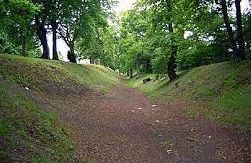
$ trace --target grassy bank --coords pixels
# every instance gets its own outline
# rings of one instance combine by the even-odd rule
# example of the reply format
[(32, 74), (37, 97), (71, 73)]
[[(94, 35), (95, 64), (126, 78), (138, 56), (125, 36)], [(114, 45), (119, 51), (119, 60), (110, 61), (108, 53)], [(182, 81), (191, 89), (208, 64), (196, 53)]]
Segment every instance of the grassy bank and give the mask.
[(1, 84), (0, 89), (0, 107), (1, 111), (0, 116), (0, 160), (5, 161), (16, 161), (45, 162), (66, 162), (70, 161), (73, 153), (74, 145), (70, 136), (68, 130), (64, 125), (58, 118), (56, 113), (41, 107), (33, 101), (27, 97), (20, 87), (12, 82), (9, 82), (1, 78), (0, 81)]
[(48, 162), (69, 162), (73, 159), (74, 153), (74, 142), (71, 135), (71, 129), (64, 122), (60, 120), (55, 110), (49, 109), (51, 106), (36, 101), (31, 97), (30, 93), (38, 91), (43, 91), (47, 93), (53, 93), (58, 90), (62, 93), (66, 89), (73, 91), (80, 89), (103, 92), (107, 92), (114, 86), (120, 82), (119, 76), (111, 70), (101, 66), (71, 64), (59, 61), (53, 61), (15, 56), (11, 55), (0, 55), (0, 158), (1, 162)]
[(243, 61), (237, 63), (227, 62), (198, 67), (182, 73), (176, 81), (170, 82), (165, 78), (154, 80), (146, 84), (142, 84), (142, 80), (149, 77), (155, 79), (155, 75), (144, 75), (138, 78), (134, 78), (129, 81), (128, 85), (138, 89), (154, 99), (158, 99), (169, 103), (180, 102), (184, 102), (188, 104), (190, 109), (187, 110), (188, 114), (192, 116), (202, 113), (208, 117), (224, 124), (232, 126), (243, 131), (251, 132), (251, 61)]
[(81, 84), (87, 88), (94, 89), (100, 91), (107, 91), (119, 82), (119, 76), (113, 71), (102, 66), (92, 65), (82, 65), (67, 63), (60, 61), (56, 61), (39, 59), (24, 57), (9, 55), (0, 55), (0, 74), (5, 77), (20, 84), (26, 85), (34, 88), (46, 86), (47, 83), (58, 84), (62, 83), (69, 82), (77, 84)]

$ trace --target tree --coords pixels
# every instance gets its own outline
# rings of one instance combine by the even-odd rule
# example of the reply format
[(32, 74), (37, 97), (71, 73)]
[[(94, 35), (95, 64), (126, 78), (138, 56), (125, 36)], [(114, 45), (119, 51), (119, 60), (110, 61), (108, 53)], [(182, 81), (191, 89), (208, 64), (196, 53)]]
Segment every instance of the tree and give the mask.
[(50, 12), (51, 8), (51, 1), (43, 0), (34, 0), (31, 2), (36, 3), (42, 6), (40, 12), (35, 15), (35, 27), (37, 35), (41, 43), (43, 51), (43, 53), (41, 57), (42, 58), (46, 59), (50, 59), (50, 54), (49, 47), (47, 39), (48, 28), (47, 30), (48, 22), (48, 16)]
[(50, 55), (48, 43), (46, 34), (50, 32), (48, 31), (51, 30), (52, 31), (53, 45), (52, 51), (53, 53), (52, 58), (57, 60), (58, 59), (57, 48), (57, 31), (59, 23), (61, 20), (63, 16), (63, 3), (67, 2), (72, 3), (72, 1), (68, 0), (41, 0), (33, 0), (34, 2), (39, 4), (42, 6), (42, 10), (35, 16), (35, 22), (37, 34), (43, 48), (43, 53), (42, 58), (49, 59), (50, 59)]
[(121, 63), (119, 66), (122, 71), (123, 72), (127, 72), (128, 76), (132, 77), (133, 72), (134, 70), (138, 73), (136, 74), (144, 73), (148, 70), (151, 64), (151, 61), (149, 53), (147, 53), (147, 49), (145, 45), (146, 39), (146, 31), (149, 26), (148, 22), (146, 21), (143, 13), (137, 10), (137, 8), (131, 11), (130, 11), (124, 15), (123, 16), (120, 27), (119, 41), (119, 54), (118, 58)]
[[(177, 45), (173, 37), (171, 36), (171, 52), (169, 60), (167, 66), (167, 70), (168, 76), (170, 80), (171, 81), (177, 78), (176, 69), (176, 61), (177, 49)], [(173, 27), (173, 23), (171, 19), (172, 15), (173, 14), (171, 14), (173, 5), (171, 0), (166, 0), (166, 3), (168, 15), (168, 30), (170, 34), (171, 35), (173, 35), (174, 31)]]
[[(120, 68), (129, 71), (132, 69), (138, 72), (141, 67), (149, 64), (155, 73), (167, 74), (171, 81), (177, 77), (176, 71), (183, 69), (210, 63), (224, 61), (229, 59), (227, 49), (229, 49), (228, 44), (225, 44), (227, 37), (224, 30), (224, 21), (218, 12), (218, 8), (212, 5), (212, 1), (200, 0), (184, 1), (186, 0), (138, 0), (134, 8), (123, 15), (121, 19), (119, 40), (120, 44), (119, 57), (121, 64)], [(184, 37), (188, 32), (192, 34), (188, 36)]]
[(94, 31), (97, 26), (102, 25), (106, 25), (107, 22), (106, 17), (104, 13), (103, 4), (103, 3), (107, 1), (96, 0), (92, 1), (87, 1), (81, 0), (83, 1), (72, 1), (64, 3), (63, 9), (64, 7), (66, 10), (63, 15), (63, 19), (60, 23), (59, 29), (59, 33), (60, 37), (64, 40), (67, 45), (69, 46), (71, 55), (76, 55), (75, 49), (76, 41), (80, 39), (80, 38), (84, 38), (88, 39), (87, 37)]
[(250, 57), (251, 55), (250, 56), (251, 52), (251, 14), (249, 11), (247, 14), (245, 14), (243, 25), (244, 23), (244, 31), (245, 41), (247, 45), (246, 46), (247, 53), (247, 57)]
[(161, 1), (149, 1), (143, 1), (143, 5), (148, 5), (152, 7), (150, 9), (146, 7), (146, 11), (148, 12), (152, 10), (153, 13), (152, 18), (153, 16), (152, 21), (154, 28), (155, 31), (158, 30), (166, 37), (165, 43), (166, 41), (169, 47), (170, 48), (166, 49), (166, 53), (170, 53), (167, 55), (169, 56), (166, 63), (167, 72), (168, 76), (171, 81), (177, 78), (176, 69), (176, 61), (177, 51), (178, 49), (176, 40), (177, 35), (174, 31), (174, 26), (173, 17), (176, 15), (173, 15), (174, 11), (173, 10), (174, 1), (169, 0)]
[(245, 44), (243, 31), (242, 16), (241, 12), (241, 8), (240, 4), (241, 0), (235, 0), (236, 12), (236, 17), (237, 21), (236, 19), (237, 25), (237, 34), (238, 50), (238, 54), (237, 58), (238, 57), (243, 60), (246, 58), (245, 51)]
[(35, 20), (36, 31), (37, 35), (40, 40), (43, 50), (43, 54), (42, 54), (41, 58), (46, 59), (50, 59), (49, 47), (47, 39), (47, 30), (45, 26), (46, 24), (45, 25), (46, 20), (44, 16), (39, 17), (41, 16), (36, 15)]
[(60, 18), (62, 18), (63, 13), (64, 9), (62, 7), (63, 5), (61, 4), (65, 2), (64, 1), (56, 0), (51, 0), (51, 10), (49, 12), (49, 24), (51, 25), (52, 35), (52, 41), (53, 45), (52, 54), (52, 59), (57, 60), (59, 59), (57, 49), (57, 32), (60, 20)]
[(114, 69), (115, 65), (114, 64), (116, 51), (116, 47), (115, 43), (116, 43), (115, 35), (113, 27), (105, 27), (107, 28), (97, 27), (96, 30), (91, 33), (90, 34), (87, 38), (80, 38), (77, 42), (76, 46), (79, 53), (80, 57), (84, 59), (89, 58), (91, 63), (94, 64), (96, 60), (97, 61), (101, 63), (103, 65)]
[[(3, 36), (3, 43), (0, 43), (1, 44), (5, 44), (5, 45), (1, 45), (1, 49), (5, 52), (9, 52), (20, 53), (24, 56), (27, 56), (28, 44), (31, 44), (35, 42), (34, 39), (34, 32), (32, 28), (31, 23), (33, 19), (33, 16), (40, 10), (40, 6), (34, 4), (29, 1), (25, 0), (18, 0), (14, 1), (7, 1), (5, 2), (1, 1), (0, 4), (1, 11), (0, 12), (0, 18), (1, 24), (0, 24), (2, 36)], [(8, 44), (10, 48), (4, 46)], [(21, 48), (20, 52), (19, 50), (19, 45)]]
[[(227, 4), (226, 0), (220, 0), (221, 10), (222, 8), (222, 14), (224, 19), (225, 25), (227, 29), (229, 40), (231, 47), (236, 57), (243, 60), (244, 58), (245, 60), (245, 45), (243, 32), (242, 21), (242, 16), (241, 11), (240, 0), (235, 0), (236, 14), (237, 33), (237, 39), (235, 39), (234, 34), (234, 33), (230, 24), (230, 20), (229, 18)], [(218, 1), (219, 0), (216, 0), (216, 4)]]

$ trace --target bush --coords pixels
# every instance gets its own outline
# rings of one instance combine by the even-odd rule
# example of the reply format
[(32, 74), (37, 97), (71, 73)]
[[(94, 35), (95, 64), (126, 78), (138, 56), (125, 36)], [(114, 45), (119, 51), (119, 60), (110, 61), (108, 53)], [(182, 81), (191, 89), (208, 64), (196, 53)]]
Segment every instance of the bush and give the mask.
[(177, 66), (179, 70), (184, 70), (200, 66), (209, 64), (214, 63), (225, 61), (230, 59), (230, 54), (223, 48), (218, 45), (208, 45), (210, 46), (204, 45), (199, 45), (185, 51), (177, 56)]
[(10, 41), (9, 40), (8, 36), (5, 32), (1, 31), (0, 32), (0, 53), (5, 53), (18, 54), (20, 50), (21, 49), (16, 48), (16, 46)]

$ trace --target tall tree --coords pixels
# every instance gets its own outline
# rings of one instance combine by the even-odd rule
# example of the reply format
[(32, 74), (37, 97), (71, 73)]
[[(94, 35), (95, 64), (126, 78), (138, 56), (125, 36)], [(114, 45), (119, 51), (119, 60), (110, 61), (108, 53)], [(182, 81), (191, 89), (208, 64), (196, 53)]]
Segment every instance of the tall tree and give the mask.
[(238, 50), (238, 56), (236, 56), (243, 60), (244, 59), (246, 58), (245, 51), (245, 44), (243, 30), (242, 17), (241, 8), (240, 4), (241, 0), (235, 0), (236, 11), (236, 15), (237, 29), (237, 34)]
[[(42, 10), (36, 15), (35, 19), (35, 23), (38, 37), (39, 37), (41, 44), (43, 48), (43, 53), (42, 58), (49, 59), (50, 57), (50, 52), (46, 35), (50, 32), (50, 29), (52, 32), (52, 44), (53, 42), (52, 49), (52, 58), (57, 60), (58, 59), (57, 48), (57, 31), (59, 23), (63, 18), (63, 7), (67, 7), (62, 5), (64, 4), (62, 3), (68, 3), (69, 5), (75, 1), (65, 0), (33, 0), (34, 2), (39, 4), (42, 6)], [(69, 10), (65, 10), (66, 13)]]
[(57, 34), (58, 24), (57, 20), (53, 19), (55, 20), (52, 20), (50, 21), (52, 29), (52, 33), (53, 41), (52, 40), (53, 44), (53, 49), (52, 54), (53, 52), (53, 58), (54, 60), (58, 60), (59, 58), (58, 59), (57, 44)]
[(108, 2), (105, 0), (100, 0), (86, 1), (82, 0), (80, 1), (73, 1), (75, 2), (70, 1), (70, 5), (69, 3), (64, 3), (66, 10), (64, 13), (62, 21), (60, 22), (59, 33), (60, 37), (63, 39), (70, 49), (69, 55), (71, 56), (72, 60), (72, 61), (76, 62), (76, 58), (77, 58), (75, 50), (76, 42), (78, 40), (82, 38), (86, 38), (87, 40), (90, 33), (94, 32), (97, 25), (101, 25), (105, 26), (107, 23), (106, 15), (104, 14), (104, 10), (103, 6), (104, 2)]
[(41, 58), (46, 59), (50, 59), (49, 44), (48, 46), (47, 35), (47, 28), (44, 26), (46, 25), (45, 22), (46, 21), (45, 17), (41, 17), (37, 15), (36, 14), (35, 19), (36, 32), (38, 36), (38, 37), (40, 40), (43, 50), (43, 52)]
[(225, 24), (227, 31), (229, 39), (230, 44), (233, 51), (235, 55), (238, 55), (238, 52), (236, 42), (234, 37), (234, 33), (232, 28), (230, 24), (230, 20), (228, 12), (227, 4), (226, 0), (220, 0), (221, 10), (222, 8), (222, 13)]
[(60, 23), (59, 30), (59, 34), (60, 36), (65, 42), (70, 49), (70, 51), (68, 53), (68, 57), (71, 62), (75, 62), (76, 64), (75, 44), (76, 40), (83, 35), (82, 35), (85, 29), (86, 15), (87, 17), (86, 12), (88, 1), (73, 1), (75, 2), (69, 1), (65, 1), (64, 6), (64, 7), (66, 10), (64, 13), (63, 18)]
[[(187, 68), (223, 60), (226, 55), (224, 55), (229, 47), (224, 44), (226, 36), (222, 27), (224, 24), (223, 20), (218, 13), (210, 1), (202, 0), (194, 0), (190, 1), (180, 0), (138, 0), (133, 10), (124, 15), (122, 18), (120, 30), (120, 58), (122, 67), (128, 63), (133, 63), (133, 56), (138, 60), (143, 60), (142, 56), (149, 56), (150, 62), (152, 64), (154, 72), (161, 74), (167, 74), (171, 81), (177, 77), (176, 70), (178, 68), (185, 67)], [(132, 50), (134, 46), (138, 45), (137, 50), (139, 49), (143, 51), (139, 53)], [(181, 66), (181, 59), (191, 60), (192, 63), (188, 63), (184, 60)], [(127, 64), (132, 66), (132, 68), (137, 70), (139, 66), (133, 67), (132, 64)], [(186, 36), (187, 32), (191, 35)], [(200, 51), (204, 51), (201, 54)], [(131, 54), (133, 51), (134, 55)]]
[(51, 10), (49, 10), (48, 18), (49, 20), (49, 24), (51, 25), (52, 35), (52, 59), (56, 60), (60, 59), (58, 58), (57, 45), (57, 32), (60, 20), (62, 17), (64, 9), (62, 7), (63, 5), (61, 4), (65, 2), (62, 0), (51, 0), (51, 6), (50, 4)]
[(177, 78), (176, 69), (176, 62), (177, 50), (177, 46), (175, 41), (172, 35), (173, 35), (174, 32), (173, 23), (171, 19), (172, 15), (171, 12), (172, 14), (172, 0), (166, 0), (166, 4), (168, 15), (168, 30), (171, 36), (171, 52), (169, 60), (167, 64), (167, 70), (168, 76), (171, 81)]
[[(225, 24), (228, 34), (230, 44), (236, 58), (242, 59), (242, 60), (246, 58), (245, 53), (245, 44), (243, 30), (242, 17), (241, 8), (240, 4), (241, 0), (235, 0), (236, 15), (237, 33), (237, 39), (235, 39), (233, 30), (230, 23), (230, 19), (229, 17), (227, 4), (226, 0), (220, 0), (220, 3), (224, 20)], [(216, 0), (216, 4), (218, 1), (219, 0)]]
[[(27, 0), (18, 0), (14, 1), (7, 1), (5, 2), (1, 1), (0, 4), (1, 11), (0, 12), (0, 19), (1, 23), (0, 26), (0, 30), (6, 37), (4, 38), (8, 38), (9, 45), (13, 45), (14, 53), (20, 53), (24, 56), (27, 56), (28, 44), (34, 41), (33, 36), (34, 33), (32, 29), (31, 23), (33, 19), (33, 17), (39, 10), (39, 6), (36, 5)], [(0, 44), (1, 48), (4, 52), (5, 46)], [(20, 45), (21, 47), (21, 51), (17, 50)], [(7, 48), (6, 50), (10, 48), (6, 47)]]
[(51, 8), (51, 1), (43, 0), (32, 0), (33, 3), (36, 3), (42, 6), (40, 11), (35, 17), (35, 22), (36, 32), (39, 39), (41, 43), (43, 51), (41, 58), (48, 59), (50, 59), (50, 52), (47, 38), (48, 28), (48, 16), (50, 12)]

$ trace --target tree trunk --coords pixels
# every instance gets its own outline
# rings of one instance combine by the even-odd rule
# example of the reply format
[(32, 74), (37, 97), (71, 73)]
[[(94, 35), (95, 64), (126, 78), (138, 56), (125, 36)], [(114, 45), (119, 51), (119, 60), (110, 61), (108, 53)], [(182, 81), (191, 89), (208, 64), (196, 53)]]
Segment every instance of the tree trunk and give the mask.
[(70, 42), (69, 45), (70, 51), (68, 53), (68, 57), (69, 61), (73, 63), (77, 63), (77, 59), (75, 53), (74, 45), (74, 41)]
[(175, 80), (177, 77), (176, 70), (175, 72), (176, 64), (175, 63), (176, 59), (174, 55), (171, 55), (170, 59), (169, 57), (168, 66), (167, 68), (169, 69), (167, 70), (168, 76), (170, 80), (171, 81)]
[[(171, 55), (167, 64), (167, 73), (170, 81), (172, 81), (176, 79), (177, 78), (176, 69), (176, 59), (177, 51), (177, 47), (174, 40), (172, 40), (171, 43), (172, 44), (171, 47)], [(173, 33), (173, 27), (172, 23), (169, 23), (168, 27), (169, 29), (169, 31), (172, 35)]]
[(238, 53), (236, 42), (235, 40), (233, 31), (230, 25), (230, 23), (228, 13), (227, 7), (226, 0), (221, 0), (220, 3), (222, 8), (222, 12), (226, 28), (227, 28), (227, 31), (229, 39), (230, 45), (233, 51), (235, 56), (239, 55), (236, 53)]
[(94, 58), (90, 57), (90, 64), (94, 64)]
[(69, 43), (69, 47), (72, 54), (75, 54), (75, 46), (74, 48), (75, 44), (74, 46), (74, 41), (72, 41)]
[(22, 41), (21, 39), (22, 43), (22, 56), (27, 56), (26, 51), (26, 36), (23, 28), (22, 37)]
[(131, 67), (129, 70), (129, 78), (133, 78), (133, 71)]
[(151, 61), (152, 60), (148, 59), (146, 61), (146, 73), (152, 73), (152, 70)]
[(43, 53), (42, 58), (46, 59), (50, 59), (49, 46), (48, 45), (47, 38), (46, 34), (47, 36), (47, 31), (45, 27), (44, 29), (44, 25), (41, 29), (42, 31), (42, 38), (41, 43), (43, 47)]
[(242, 19), (241, 9), (240, 2), (242, 0), (235, 0), (236, 11), (237, 25), (237, 41), (239, 46), (238, 47), (238, 55), (237, 57), (243, 60), (245, 59), (245, 47), (244, 36), (243, 32)]
[[(172, 81), (176, 79), (177, 78), (176, 69), (176, 60), (177, 50), (177, 46), (175, 42), (175, 40), (173, 40), (172, 36), (174, 32), (173, 25), (172, 21), (171, 23), (171, 18), (169, 18), (168, 29), (171, 36), (171, 55), (167, 64), (167, 74), (169, 78), (170, 81)], [(170, 0), (166, 0), (167, 9), (169, 13), (172, 11), (172, 3), (171, 5), (172, 1)]]
[(40, 21), (38, 17), (35, 18), (36, 31), (39, 38), (40, 39), (43, 50), (43, 53), (41, 58), (48, 59), (50, 59), (49, 47), (48, 45), (47, 38), (46, 33), (47, 35), (47, 29), (43, 26), (45, 26), (45, 22), (44, 21)]
[(57, 46), (57, 29), (58, 25), (56, 21), (51, 21), (52, 28), (53, 40), (53, 58), (54, 60), (58, 60), (59, 58), (58, 59)]

